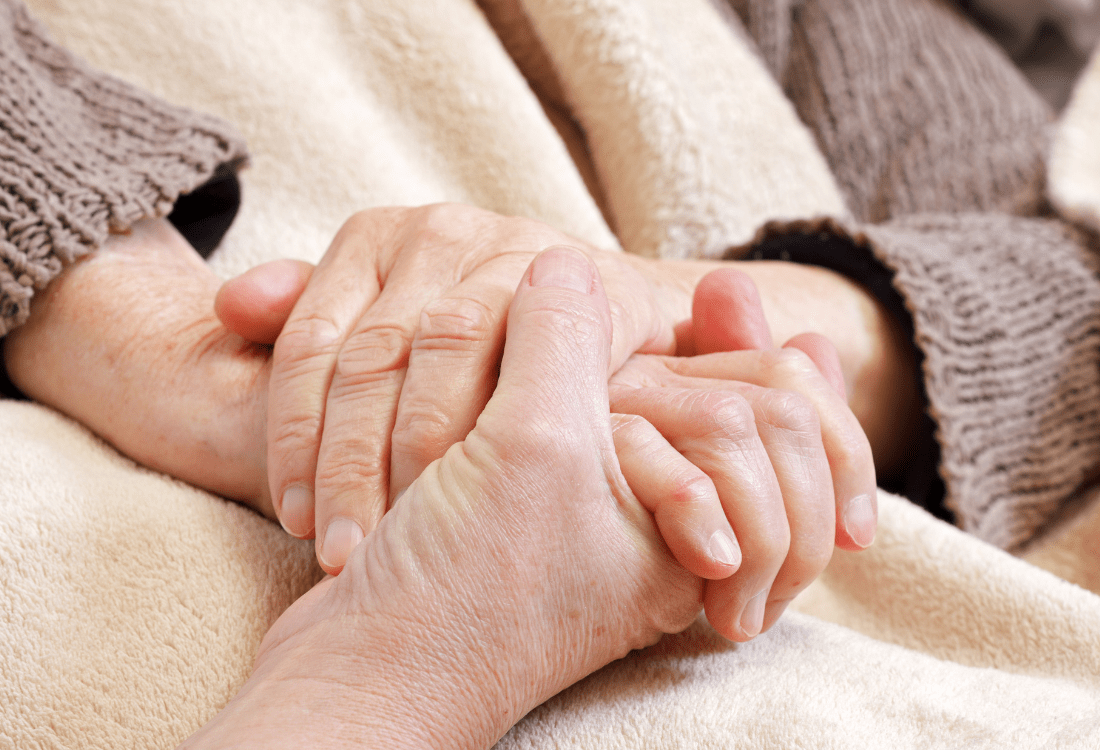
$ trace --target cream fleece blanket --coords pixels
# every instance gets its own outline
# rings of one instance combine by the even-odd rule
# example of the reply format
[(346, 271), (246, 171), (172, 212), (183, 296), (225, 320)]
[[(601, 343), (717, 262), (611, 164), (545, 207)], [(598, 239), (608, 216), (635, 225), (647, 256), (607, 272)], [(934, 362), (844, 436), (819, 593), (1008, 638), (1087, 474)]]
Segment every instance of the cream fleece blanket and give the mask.
[[(764, 219), (843, 213), (845, 209), (811, 139), (739, 34), (706, 0), (529, 0), (524, 9), (560, 75), (562, 89), (587, 134), (591, 165), (606, 192), (606, 216), (589, 193), (568, 148), (476, 6), (467, 0), (324, 0), (296, 3), (141, 0), (84, 0), (65, 9), (55, 0), (29, 3), (61, 41), (94, 63), (177, 102), (218, 114), (240, 126), (254, 150), (241, 215), (213, 263), (226, 276), (274, 256), (318, 258), (344, 217), (367, 205), (454, 200), (538, 218), (600, 245), (650, 254), (703, 255), (745, 239)], [(865, 554), (838, 554), (826, 573), (769, 634), (744, 647), (720, 641), (703, 624), (607, 668), (533, 712), (501, 742), (501, 747), (668, 748), (697, 747), (1095, 747), (1100, 745), (1100, 597), (945, 526), (899, 499), (882, 494), (879, 541)], [(4, 402), (0, 404), (0, 529), (0, 748), (171, 747), (211, 717), (246, 678), (258, 640), (278, 613), (317, 578), (310, 544), (290, 541), (277, 527), (217, 498), (133, 465), (75, 424), (39, 406)], [(1097, 588), (1099, 515), (1088, 512), (1032, 554), (1068, 579)]]
[(1069, 102), (1059, 121), (1049, 161), (1048, 177), (1051, 202), (1068, 218), (1084, 225), (1096, 232), (1100, 232), (1100, 47), (1097, 47), (1075, 86)]

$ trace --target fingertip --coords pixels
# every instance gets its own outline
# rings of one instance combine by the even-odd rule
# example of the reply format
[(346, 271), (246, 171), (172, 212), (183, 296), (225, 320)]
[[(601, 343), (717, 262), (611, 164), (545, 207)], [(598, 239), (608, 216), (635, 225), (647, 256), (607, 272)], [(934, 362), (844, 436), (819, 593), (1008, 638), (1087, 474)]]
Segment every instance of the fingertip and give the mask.
[(589, 258), (577, 249), (562, 244), (545, 249), (532, 261), (528, 276), (530, 286), (566, 289), (591, 294), (595, 291), (594, 286), (598, 275), (594, 265)]
[(224, 283), (216, 294), (214, 305), (216, 315), (228, 329), (252, 342), (266, 344), (274, 343), (307, 285), (314, 268), (307, 262), (291, 259), (282, 259), (259, 265)]
[(291, 535), (302, 539), (311, 537), (314, 531), (314, 496), (311, 489), (303, 485), (292, 485), (283, 492), (280, 504), (277, 510), (277, 516), (285, 531)]
[(711, 272), (700, 280), (693, 297), (693, 335), (695, 352), (699, 354), (750, 349), (767, 349), (773, 346), (770, 329), (765, 318), (759, 293), (755, 284), (748, 275), (733, 268), (722, 268)]
[(860, 551), (869, 547), (874, 543), (877, 525), (877, 499), (874, 494), (861, 494), (848, 501), (841, 512), (837, 532), (837, 546), (850, 551)]
[(355, 547), (364, 539), (365, 535), (363, 529), (355, 520), (345, 517), (338, 517), (329, 522), (323, 537), (319, 537), (317, 550), (318, 560), (325, 571), (335, 575), (343, 568)]
[(599, 382), (606, 392), (607, 375), (611, 337), (611, 314), (598, 270), (587, 256), (575, 248), (559, 245), (545, 249), (533, 260), (519, 285), (508, 314), (506, 335), (499, 384), (520, 373), (525, 381), (538, 384), (544, 395), (555, 394), (555, 400), (565, 396), (563, 376), (567, 372), (587, 375), (583, 379), (572, 378), (573, 388), (583, 382), (586, 389)]
[(847, 389), (838, 351), (833, 343), (826, 337), (817, 333), (808, 332), (795, 335), (784, 344), (782, 348), (795, 348), (805, 353), (814, 363), (822, 375), (847, 404), (848, 397)]

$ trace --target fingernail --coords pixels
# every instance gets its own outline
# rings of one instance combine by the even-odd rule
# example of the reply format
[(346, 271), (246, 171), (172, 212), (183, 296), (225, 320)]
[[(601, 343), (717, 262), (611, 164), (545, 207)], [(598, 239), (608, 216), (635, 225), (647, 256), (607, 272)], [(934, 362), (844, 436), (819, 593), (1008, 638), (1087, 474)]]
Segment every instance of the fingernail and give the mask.
[(740, 620), (740, 626), (745, 635), (750, 638), (754, 637), (759, 634), (762, 628), (769, 589), (765, 589), (749, 600), (742, 613)]
[(723, 530), (715, 531), (709, 540), (708, 551), (711, 558), (720, 565), (735, 568), (739, 566), (741, 561), (741, 553), (731, 533)]
[(353, 519), (338, 517), (328, 525), (319, 554), (320, 561), (330, 568), (338, 568), (343, 566), (354, 548), (364, 537), (364, 533), (361, 527)]
[(593, 274), (591, 265), (586, 257), (577, 250), (564, 246), (554, 246), (543, 251), (533, 262), (531, 274), (531, 286), (542, 287), (556, 287), (569, 289), (585, 293), (591, 293)]
[(863, 494), (855, 497), (848, 504), (843, 515), (843, 521), (844, 529), (852, 540), (863, 549), (868, 547), (874, 542), (876, 527), (876, 514), (872, 495)]
[(309, 488), (303, 485), (293, 485), (284, 492), (279, 517), (280, 522), (287, 533), (299, 538), (306, 538), (314, 528), (314, 512), (313, 493)]

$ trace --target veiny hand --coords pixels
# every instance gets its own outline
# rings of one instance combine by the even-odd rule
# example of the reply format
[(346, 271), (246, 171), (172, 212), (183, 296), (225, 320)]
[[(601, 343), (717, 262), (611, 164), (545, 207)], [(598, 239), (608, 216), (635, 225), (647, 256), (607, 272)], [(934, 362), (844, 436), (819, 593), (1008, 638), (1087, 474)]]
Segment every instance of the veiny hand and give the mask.
[[(229, 328), (254, 341), (275, 341), (268, 410), (268, 472), (274, 508), (285, 528), (298, 537), (318, 536), (318, 559), (329, 573), (339, 572), (349, 551), (378, 523), (390, 500), (407, 487), (427, 466), (470, 431), (495, 386), (506, 313), (517, 284), (534, 255), (548, 247), (563, 245), (579, 248), (595, 260), (606, 282), (614, 327), (610, 366), (616, 369), (635, 351), (674, 353), (676, 317), (656, 290), (660, 283), (638, 271), (649, 266), (623, 254), (599, 251), (538, 222), (500, 216), (466, 206), (444, 205), (410, 209), (373, 209), (353, 217), (340, 231), (295, 304), (290, 290), (308, 275), (308, 265), (262, 266), (228, 283), (218, 295), (217, 313)], [(263, 322), (279, 319), (293, 306), (285, 326)]]
[(370, 534), (354, 549), (340, 576), (327, 579), (282, 615), (262, 644), (254, 675), (224, 711), (185, 747), (300, 747), (329, 736), (348, 746), (488, 748), (530, 709), (608, 662), (690, 624), (699, 609), (703, 583), (676, 564), (659, 537), (653, 521), (629, 487), (641, 481), (617, 462), (607, 392), (612, 317), (595, 266), (577, 250), (555, 249), (541, 253), (521, 283), (509, 310), (499, 384), (472, 431), (424, 470)]

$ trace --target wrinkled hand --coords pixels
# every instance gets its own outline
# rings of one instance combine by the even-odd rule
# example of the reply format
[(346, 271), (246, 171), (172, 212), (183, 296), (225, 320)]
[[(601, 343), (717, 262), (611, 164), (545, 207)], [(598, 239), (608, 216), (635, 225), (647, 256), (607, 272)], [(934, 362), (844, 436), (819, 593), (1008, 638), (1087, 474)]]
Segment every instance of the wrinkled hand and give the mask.
[[(845, 388), (838, 355), (828, 340), (812, 333), (793, 337), (784, 348), (774, 349), (759, 297), (751, 278), (731, 268), (721, 268), (704, 277), (697, 286), (689, 338), (695, 351), (752, 350), (687, 358), (634, 355), (612, 380), (612, 404), (615, 441), (621, 463), (639, 480), (631, 488), (655, 516), (666, 542), (678, 560), (695, 574), (709, 579), (706, 610), (717, 628), (731, 639), (746, 640), (771, 627), (791, 599), (825, 569), (835, 543), (847, 549), (862, 549), (872, 542), (875, 525), (875, 472), (868, 442), (845, 401)], [(269, 322), (275, 332), (303, 285), (309, 269), (275, 267), (251, 279), (257, 303), (270, 306)]]
[(578, 251), (559, 249), (542, 252), (522, 282), (510, 307), (499, 384), (473, 430), (423, 471), (374, 530), (354, 550), (339, 577), (326, 579), (283, 615), (264, 640), (252, 678), (213, 723), (189, 741), (188, 747), (300, 747), (331, 736), (350, 746), (488, 748), (530, 709), (603, 665), (688, 624), (699, 610), (702, 583), (672, 560), (648, 514), (629, 487), (640, 480), (616, 460), (607, 389), (612, 317), (595, 267)]
[[(689, 570), (708, 578), (705, 598), (708, 619), (726, 637), (743, 641), (772, 626), (790, 601), (825, 569), (835, 545), (856, 551), (872, 544), (876, 523), (876, 477), (869, 443), (846, 402), (839, 357), (827, 339), (816, 334), (801, 334), (775, 349), (753, 281), (731, 268), (711, 272), (697, 287), (693, 307), (693, 335), (699, 355), (691, 357), (635, 355), (610, 380), (610, 405), (614, 411), (637, 416), (621, 417), (615, 440), (625, 472), (641, 482), (630, 487), (650, 507), (670, 549)], [(708, 575), (708, 565), (721, 557), (739, 563), (731, 576)], [(658, 508), (651, 505), (662, 498), (676, 498)]]
[[(218, 314), (229, 328), (254, 341), (275, 341), (268, 407), (268, 471), (273, 506), (284, 527), (295, 536), (318, 538), (318, 557), (327, 572), (338, 572), (351, 548), (378, 523), (390, 500), (471, 429), (495, 386), (506, 313), (517, 283), (535, 254), (559, 244), (583, 249), (601, 269), (608, 293), (614, 327), (610, 366), (616, 370), (634, 351), (673, 353), (675, 316), (654, 292), (656, 284), (638, 269), (649, 267), (621, 253), (601, 252), (538, 222), (500, 216), (465, 206), (443, 205), (412, 209), (374, 209), (355, 216), (342, 228), (296, 303), (286, 291), (308, 275), (308, 266), (261, 267), (225, 285), (218, 297)], [(255, 299), (277, 300), (273, 308), (253, 309)], [(280, 322), (288, 305), (294, 307), (284, 327)]]

